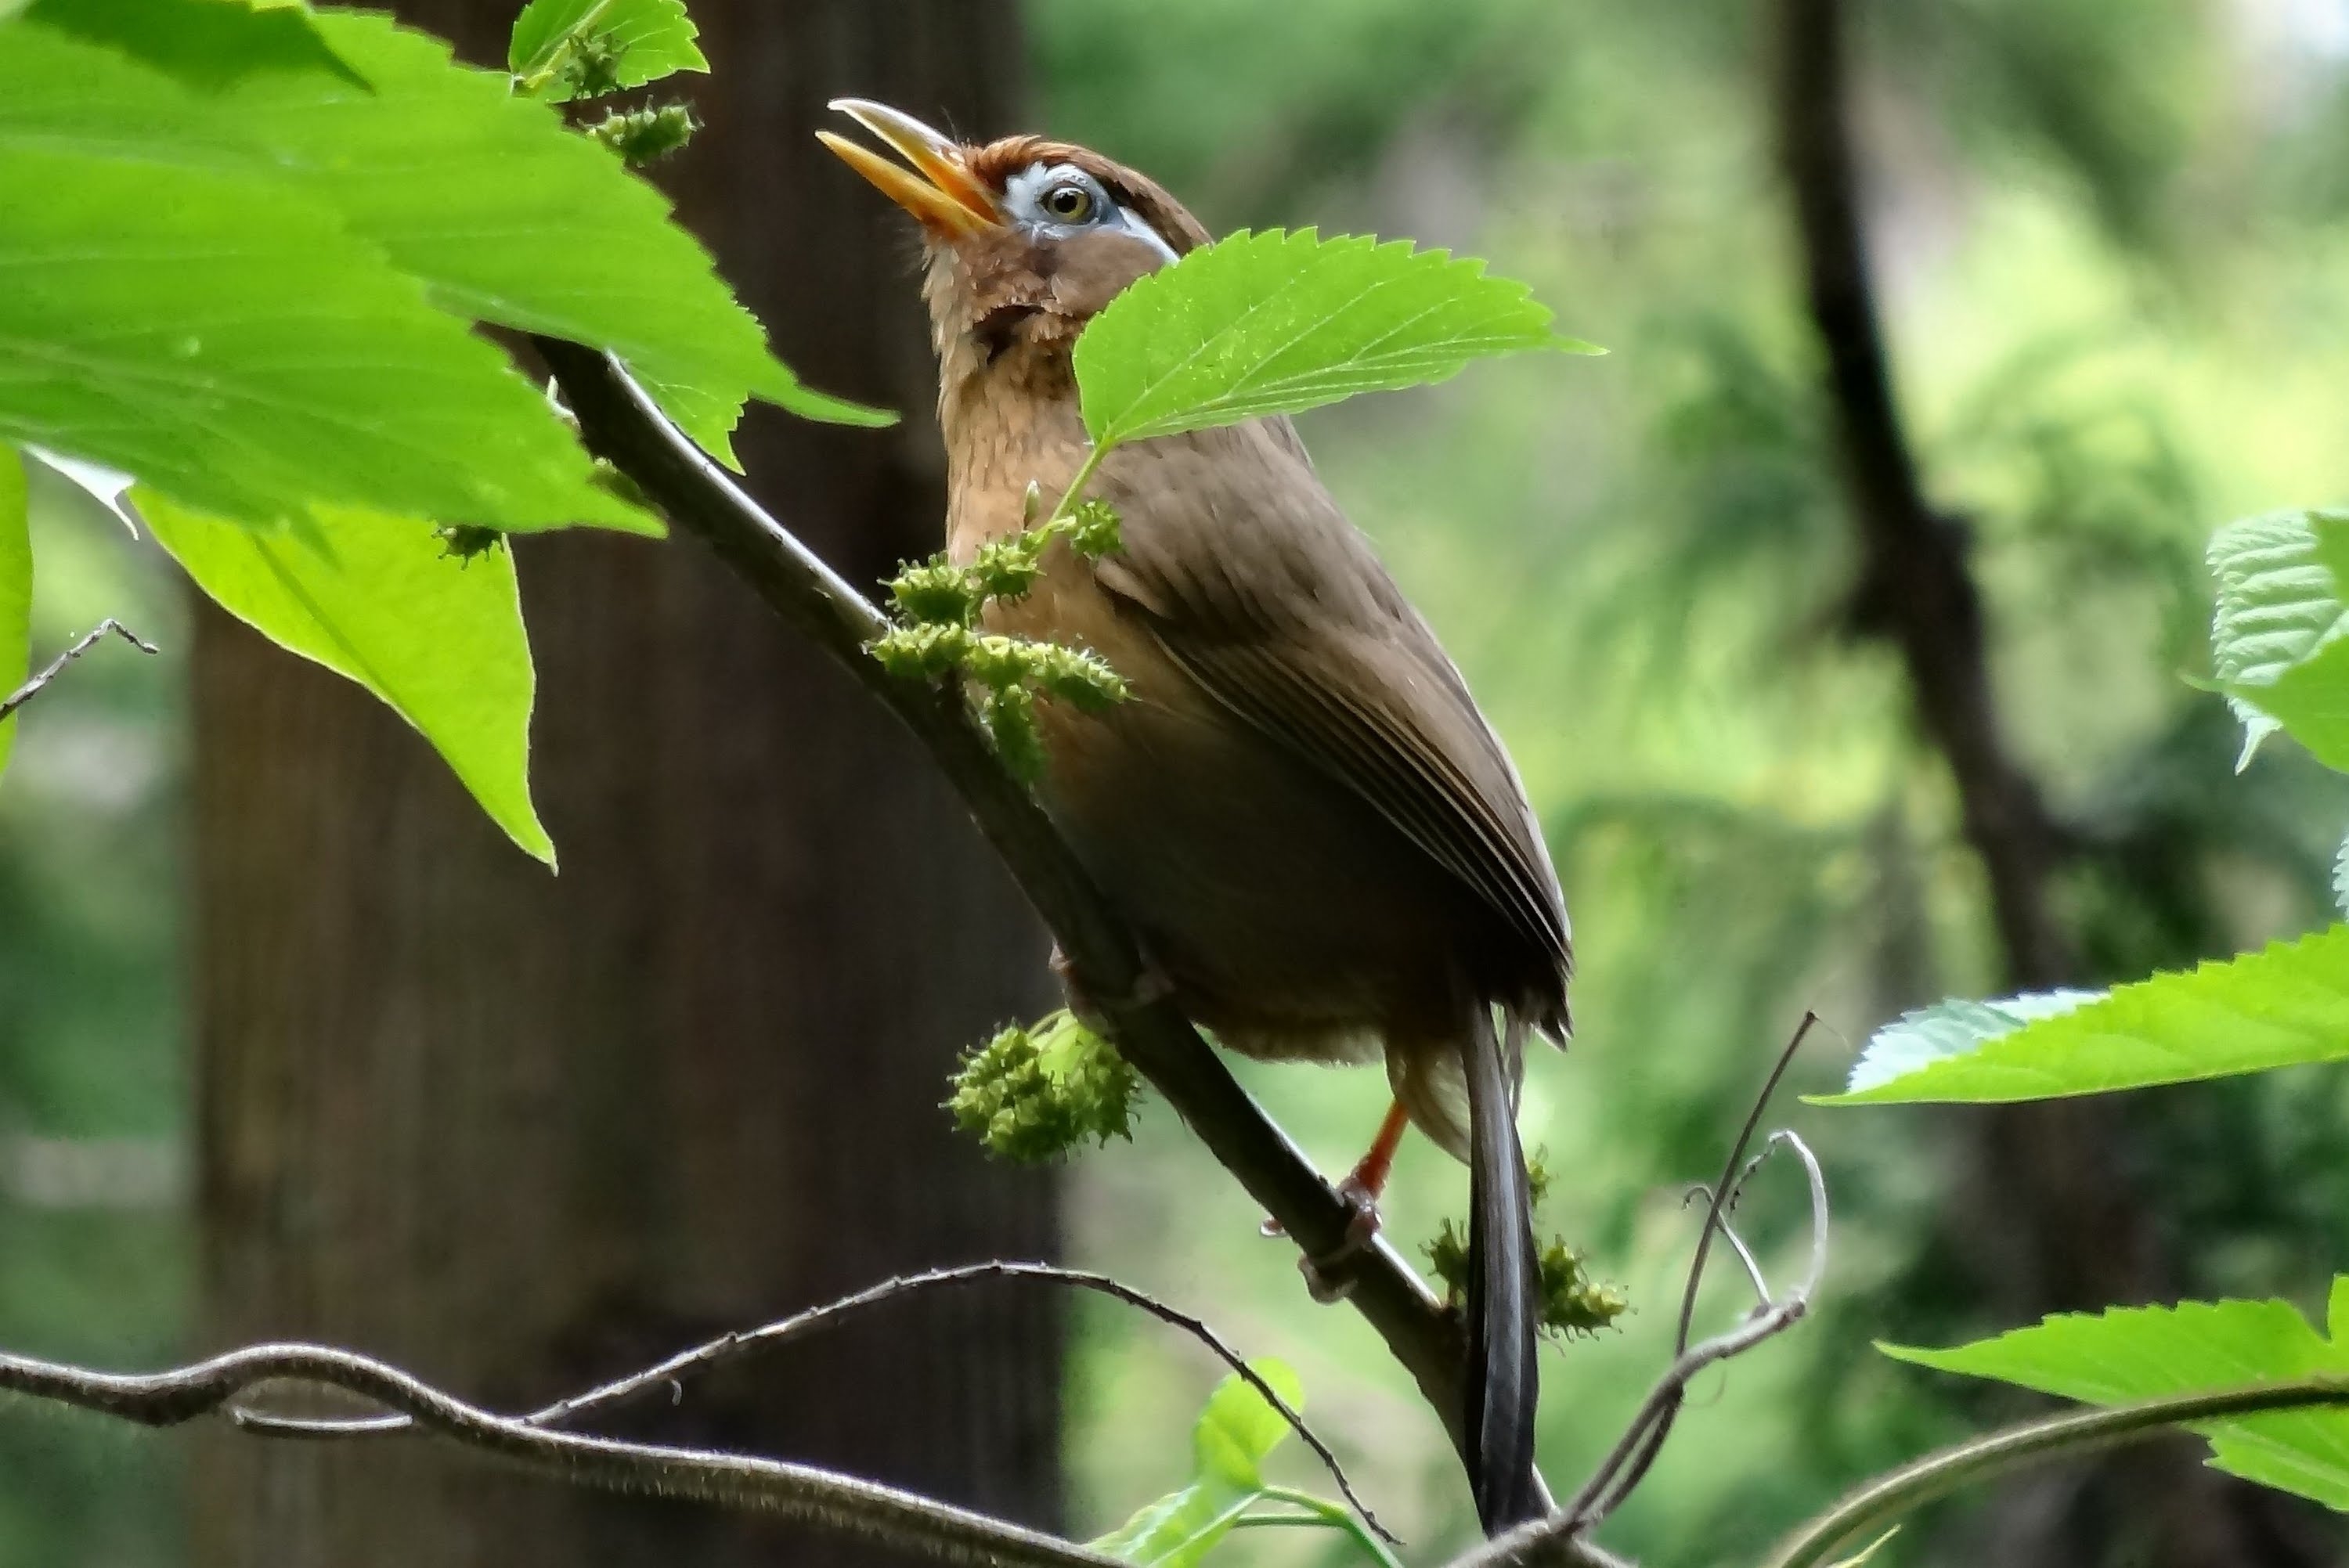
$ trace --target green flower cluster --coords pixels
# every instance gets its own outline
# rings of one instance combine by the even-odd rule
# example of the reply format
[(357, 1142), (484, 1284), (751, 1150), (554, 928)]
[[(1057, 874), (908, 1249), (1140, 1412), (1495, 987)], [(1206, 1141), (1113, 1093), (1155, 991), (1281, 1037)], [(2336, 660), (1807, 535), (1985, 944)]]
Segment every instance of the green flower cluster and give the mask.
[(987, 1045), (966, 1054), (946, 1105), (962, 1130), (978, 1138), (993, 1154), (1020, 1163), (1042, 1163), (1066, 1156), (1090, 1137), (1103, 1145), (1113, 1136), (1130, 1140), (1133, 1104), (1140, 1091), (1140, 1077), (1108, 1041), (1062, 1009), (1030, 1027), (1007, 1026)]
[[(988, 542), (968, 566), (957, 566), (942, 554), (905, 569), (888, 583), (898, 624), (871, 645), (871, 652), (892, 674), (905, 678), (936, 679), (958, 672), (977, 686), (980, 716), (1009, 767), (1030, 781), (1040, 776), (1044, 761), (1034, 712), (1040, 696), (1095, 711), (1126, 699), (1130, 689), (1107, 662), (1088, 651), (975, 630), (981, 612), (990, 601), (1020, 599), (1041, 577), (1044, 552), (1055, 540), (1065, 537), (1074, 552), (1090, 561), (1121, 548), (1118, 515), (1107, 502), (1086, 501), (1019, 533)], [(1030, 487), (1030, 512), (1037, 503), (1037, 489)]]
[(620, 156), (631, 168), (640, 168), (672, 154), (686, 146), (699, 127), (689, 107), (682, 102), (669, 102), (630, 110), (610, 112), (602, 121), (586, 128), (586, 134)]
[[(1609, 1326), (1630, 1307), (1629, 1296), (1619, 1287), (1597, 1283), (1590, 1275), (1583, 1254), (1557, 1235), (1542, 1249), (1537, 1261), (1541, 1301), (1541, 1328), (1559, 1336), (1588, 1336)], [(1468, 1239), (1464, 1227), (1446, 1218), (1436, 1237), (1425, 1249), (1433, 1272), (1445, 1286), (1449, 1299), (1457, 1301), (1465, 1295), (1469, 1276)], [(1540, 1152), (1527, 1160), (1528, 1186), (1533, 1205), (1537, 1212), (1549, 1193), (1551, 1180)]]

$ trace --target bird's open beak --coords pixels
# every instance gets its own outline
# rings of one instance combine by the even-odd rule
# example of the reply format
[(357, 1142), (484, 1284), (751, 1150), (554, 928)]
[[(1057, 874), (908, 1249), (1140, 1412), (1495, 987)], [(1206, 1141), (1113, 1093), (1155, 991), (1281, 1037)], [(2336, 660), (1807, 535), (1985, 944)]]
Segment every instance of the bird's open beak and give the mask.
[(868, 99), (834, 99), (828, 107), (849, 116), (905, 159), (912, 173), (865, 148), (827, 131), (817, 131), (818, 139), (858, 172), (935, 233), (950, 240), (1001, 227), (1002, 221), (991, 193), (969, 170), (963, 146), (901, 111)]

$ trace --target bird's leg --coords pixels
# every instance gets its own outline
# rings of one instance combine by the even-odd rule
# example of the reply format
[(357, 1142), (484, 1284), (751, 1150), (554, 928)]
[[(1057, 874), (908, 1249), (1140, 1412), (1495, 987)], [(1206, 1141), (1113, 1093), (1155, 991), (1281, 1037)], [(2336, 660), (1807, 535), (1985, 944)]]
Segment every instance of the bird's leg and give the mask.
[[(1319, 1257), (1300, 1257), (1299, 1268), (1314, 1298), (1325, 1304), (1343, 1299), (1352, 1289), (1349, 1265), (1378, 1233), (1382, 1221), (1377, 1205), (1392, 1171), (1393, 1160), (1408, 1125), (1408, 1113), (1400, 1099), (1392, 1103), (1369, 1150), (1335, 1190), (1350, 1212), (1344, 1236), (1337, 1248)], [(1268, 1221), (1263, 1228), (1268, 1236), (1283, 1233), (1277, 1222)]]
[[(1110, 1037), (1112, 1031), (1092, 991), (1086, 986), (1078, 975), (1073, 964), (1056, 944), (1049, 959), (1050, 966), (1061, 984), (1068, 1009), (1079, 1021), (1098, 1034)], [(1146, 1006), (1169, 997), (1173, 992), (1172, 983), (1144, 955), (1141, 974), (1124, 996), (1112, 999), (1129, 1008)]]

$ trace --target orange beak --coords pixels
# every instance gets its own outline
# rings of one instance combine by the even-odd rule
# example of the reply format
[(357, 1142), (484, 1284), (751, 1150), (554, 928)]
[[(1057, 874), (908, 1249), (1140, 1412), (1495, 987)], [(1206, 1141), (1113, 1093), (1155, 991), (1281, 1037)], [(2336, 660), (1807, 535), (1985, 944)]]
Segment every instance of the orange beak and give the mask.
[(959, 144), (905, 113), (871, 100), (842, 98), (828, 106), (850, 117), (904, 158), (912, 172), (843, 138), (824, 130), (816, 132), (820, 140), (889, 198), (918, 220), (934, 235), (951, 240), (1002, 227), (993, 195), (969, 170), (966, 150)]

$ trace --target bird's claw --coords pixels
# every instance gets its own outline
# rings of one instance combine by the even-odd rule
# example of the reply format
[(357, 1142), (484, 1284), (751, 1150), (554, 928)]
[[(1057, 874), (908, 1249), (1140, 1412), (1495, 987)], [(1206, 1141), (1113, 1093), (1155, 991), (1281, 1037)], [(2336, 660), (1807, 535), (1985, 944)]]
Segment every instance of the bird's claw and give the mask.
[[(1364, 1183), (1350, 1176), (1338, 1185), (1336, 1192), (1350, 1212), (1340, 1245), (1321, 1257), (1299, 1256), (1299, 1268), (1314, 1300), (1326, 1305), (1348, 1298), (1355, 1287), (1352, 1264), (1378, 1235), (1382, 1223), (1376, 1199)], [(1268, 1221), (1265, 1228), (1268, 1234), (1281, 1234), (1276, 1222)]]
[[(1073, 963), (1056, 944), (1049, 963), (1062, 985), (1068, 1009), (1083, 1025), (1100, 1034), (1109, 1034), (1108, 1017), (1102, 1007), (1101, 995), (1080, 979)], [(1116, 1011), (1128, 1011), (1165, 1000), (1173, 995), (1173, 983), (1145, 956), (1133, 984), (1121, 995), (1106, 998)]]

